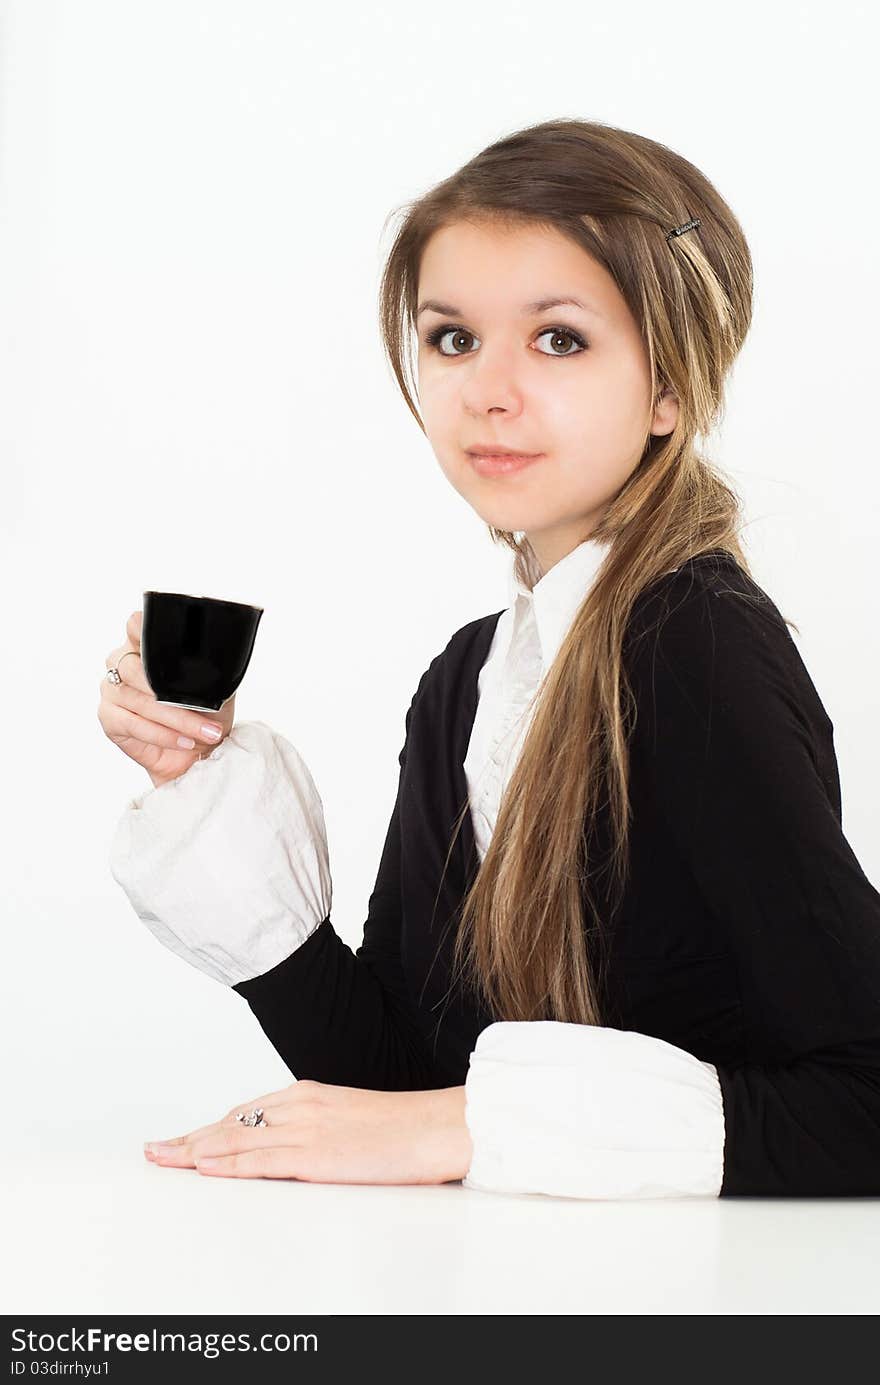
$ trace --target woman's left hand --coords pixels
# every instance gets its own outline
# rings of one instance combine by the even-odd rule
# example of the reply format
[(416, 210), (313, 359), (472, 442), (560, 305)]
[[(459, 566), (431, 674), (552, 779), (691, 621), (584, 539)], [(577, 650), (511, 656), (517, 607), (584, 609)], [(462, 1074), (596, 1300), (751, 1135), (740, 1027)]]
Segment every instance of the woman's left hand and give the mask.
[[(221, 1120), (165, 1142), (144, 1143), (144, 1155), (156, 1164), (230, 1177), (287, 1178), (313, 1182), (387, 1184), (433, 1184), (464, 1179), (474, 1154), (464, 1114), (465, 1086), (426, 1091), (388, 1092), (332, 1085), (310, 1080), (298, 1080), (290, 1086), (233, 1107)], [(235, 1116), (262, 1107), (266, 1127), (243, 1125)]]

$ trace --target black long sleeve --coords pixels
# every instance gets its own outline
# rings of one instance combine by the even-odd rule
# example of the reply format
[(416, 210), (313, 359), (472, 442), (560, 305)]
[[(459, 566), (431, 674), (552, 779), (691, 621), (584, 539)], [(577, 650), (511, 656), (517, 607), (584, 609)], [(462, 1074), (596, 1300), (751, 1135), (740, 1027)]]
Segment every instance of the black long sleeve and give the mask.
[(329, 915), (296, 951), (268, 972), (233, 986), (245, 999), (284, 1062), (296, 1077), (377, 1090), (421, 1090), (446, 1085), (436, 1078), (423, 1019), (408, 993), (400, 957), (401, 913), (401, 791), (413, 712), (424, 682), (425, 674), (407, 712), (405, 742), (398, 758), (401, 770), (397, 793), (368, 910), (362, 943), (355, 952), (337, 935)]
[(651, 797), (668, 844), (692, 879), (735, 962), (742, 1010), (744, 1061), (716, 1062), (726, 1118), (722, 1195), (874, 1195), (880, 1192), (880, 896), (863, 871), (843, 833), (832, 727), (782, 617), (761, 591), (726, 582), (705, 566), (683, 569), (653, 605), (660, 622), (642, 631), (630, 650), (628, 669), (638, 711), (632, 750), (633, 776)]

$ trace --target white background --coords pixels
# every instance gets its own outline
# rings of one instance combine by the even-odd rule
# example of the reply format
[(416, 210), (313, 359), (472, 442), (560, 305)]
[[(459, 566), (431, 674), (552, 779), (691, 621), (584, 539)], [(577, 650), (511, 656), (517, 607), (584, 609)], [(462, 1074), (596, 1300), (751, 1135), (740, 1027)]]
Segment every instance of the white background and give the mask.
[[(755, 317), (711, 452), (745, 499), (747, 549), (757, 579), (801, 630), (796, 640), (835, 727), (847, 836), (871, 881), (880, 882), (876, 820), (878, 631), (877, 255), (873, 204), (877, 82), (867, 3), (730, 6), (530, 2), (298, 6), (278, 0), (10, 0), (0, 11), (0, 411), (3, 697), (3, 1096), (11, 1190), (53, 1186), (63, 1207), (122, 1167), (137, 1199), (187, 1175), (138, 1165), (143, 1138), (164, 1138), (216, 1118), (235, 1102), (291, 1081), (242, 999), (158, 946), (108, 872), (107, 851), (119, 814), (149, 779), (105, 738), (96, 715), (104, 661), (148, 587), (206, 592), (266, 607), (236, 717), (270, 722), (301, 750), (321, 792), (329, 832), (336, 932), (357, 946), (395, 792), (404, 715), (420, 675), (457, 627), (506, 604), (508, 557), (448, 482), (400, 397), (381, 351), (376, 304), (389, 215), (502, 135), (535, 120), (573, 116), (624, 126), (671, 145), (708, 174), (743, 224), (755, 260)], [(98, 1231), (82, 1262), (89, 1307), (137, 1308), (158, 1301), (107, 1252)], [(36, 1279), (16, 1275), (15, 1308), (65, 1308), (63, 1259), (43, 1298)], [(171, 1299), (179, 1312), (196, 1305), (195, 1275)], [(225, 1179), (197, 1196), (230, 1196)]]

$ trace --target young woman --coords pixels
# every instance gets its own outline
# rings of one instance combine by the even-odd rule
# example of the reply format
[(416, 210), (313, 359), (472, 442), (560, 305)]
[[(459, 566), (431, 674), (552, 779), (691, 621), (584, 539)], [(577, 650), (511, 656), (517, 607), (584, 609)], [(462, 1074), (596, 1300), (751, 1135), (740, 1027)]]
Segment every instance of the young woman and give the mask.
[[(779, 610), (753, 579), (739, 542), (740, 502), (696, 445), (719, 418), (726, 379), (750, 326), (753, 267), (735, 215), (699, 169), (658, 142), (600, 124), (560, 119), (524, 129), (493, 144), (405, 210), (381, 280), (381, 325), (397, 383), (451, 484), (513, 554), (510, 606), (458, 629), (422, 675), (407, 714), (399, 786), (361, 944), (355, 953), (335, 934), (322, 801), (296, 748), (261, 721), (232, 727), (231, 706), (219, 720), (222, 740), (208, 755), (197, 714), (155, 705), (139, 659), (139, 612), (106, 662), (124, 681), (101, 684), (104, 731), (150, 772), (155, 787), (128, 804), (112, 844), (111, 871), (158, 940), (242, 995), (298, 1082), (230, 1109), (221, 1120), (146, 1150), (157, 1163), (213, 1173), (341, 1182), (424, 1183), (463, 1179), (467, 1188), (594, 1198), (737, 1195), (872, 1195), (880, 1191), (880, 899), (844, 838), (833, 728)], [(418, 409), (411, 389), (410, 336), (415, 335)]]

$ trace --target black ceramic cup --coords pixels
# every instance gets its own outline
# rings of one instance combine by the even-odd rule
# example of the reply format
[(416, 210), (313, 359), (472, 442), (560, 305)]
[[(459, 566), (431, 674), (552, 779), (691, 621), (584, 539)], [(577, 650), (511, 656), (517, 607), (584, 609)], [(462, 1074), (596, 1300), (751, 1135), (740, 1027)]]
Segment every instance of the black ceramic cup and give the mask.
[(150, 687), (159, 702), (202, 711), (217, 712), (239, 687), (249, 665), (258, 627), (264, 608), (222, 599), (171, 592), (150, 590), (143, 593), (143, 616), (141, 636), (141, 654), (144, 671)]

